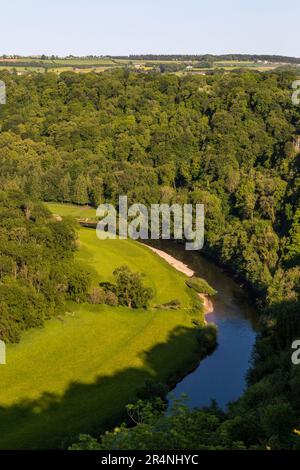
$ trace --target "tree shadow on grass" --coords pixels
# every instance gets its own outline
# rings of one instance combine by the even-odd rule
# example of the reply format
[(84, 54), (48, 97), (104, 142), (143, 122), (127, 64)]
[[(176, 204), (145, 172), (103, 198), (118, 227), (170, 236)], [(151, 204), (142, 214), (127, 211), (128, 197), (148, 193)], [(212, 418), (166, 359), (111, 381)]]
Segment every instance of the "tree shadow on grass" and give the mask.
[(37, 399), (33, 400), (24, 400), (8, 407), (0, 407), (0, 449), (47, 449), (63, 448), (75, 440), (79, 433), (94, 433), (98, 436), (104, 429), (109, 429), (125, 418), (125, 405), (135, 400), (137, 390), (144, 385), (147, 378), (163, 382), (171, 386), (180, 378), (192, 369), (200, 359), (197, 346), (196, 332), (195, 328), (177, 327), (170, 333), (167, 343), (159, 343), (150, 350), (142, 352), (143, 367), (139, 368), (129, 367), (111, 376), (100, 376), (91, 384), (71, 382), (62, 396), (46, 392)]

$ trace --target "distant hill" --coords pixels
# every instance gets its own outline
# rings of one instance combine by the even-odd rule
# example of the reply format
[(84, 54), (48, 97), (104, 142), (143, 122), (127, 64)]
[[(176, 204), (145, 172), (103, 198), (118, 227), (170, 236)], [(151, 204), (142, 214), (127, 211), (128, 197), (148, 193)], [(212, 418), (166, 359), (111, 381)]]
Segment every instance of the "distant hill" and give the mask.
[(201, 61), (216, 61), (218, 62), (223, 61), (262, 62), (292, 64), (300, 64), (300, 58), (296, 57), (277, 55), (244, 54), (224, 54), (220, 55), (206, 54), (172, 54), (168, 55), (162, 54), (137, 54), (121, 56), (99, 55), (77, 56), (70, 56), (64, 57), (40, 55), (34, 56), (23, 56), (15, 54), (11, 56), (4, 55), (0, 56), (0, 59), (4, 60), (8, 62), (23, 61), (28, 62), (28, 59), (36, 61), (55, 63), (61, 60), (69, 61), (88, 60), (92, 61), (109, 59), (118, 60), (130, 60), (153, 61)]
[(198, 55), (188, 55), (176, 54), (172, 55), (150, 54), (146, 54), (144, 55), (114, 56), (111, 56), (116, 59), (146, 60), (179, 60), (192, 61), (190, 60), (203, 61), (207, 60), (220, 61), (266, 61), (274, 63), (281, 63), (300, 64), (300, 58), (294, 57), (285, 56), (277, 55), (267, 55), (245, 54), (232, 54), (214, 55), (210, 54)]

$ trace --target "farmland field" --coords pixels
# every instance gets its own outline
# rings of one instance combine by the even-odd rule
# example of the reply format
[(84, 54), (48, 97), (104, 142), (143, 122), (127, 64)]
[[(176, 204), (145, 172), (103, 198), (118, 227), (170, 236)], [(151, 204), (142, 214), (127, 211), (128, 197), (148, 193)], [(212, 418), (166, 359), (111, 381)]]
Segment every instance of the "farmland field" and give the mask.
[(278, 67), (279, 63), (266, 63), (243, 60), (217, 60), (213, 62), (211, 68), (199, 67), (199, 61), (193, 60), (174, 60), (166, 58), (162, 60), (127, 58), (101, 57), (91, 58), (93, 57), (72, 57), (47, 59), (24, 57), (25, 58), (7, 59), (0, 59), (0, 69), (5, 69), (10, 70), (15, 69), (22, 74), (33, 72), (43, 72), (46, 70), (59, 74), (66, 71), (73, 71), (79, 73), (85, 73), (92, 72), (101, 73), (107, 70), (113, 69), (117, 69), (121, 67), (138, 68), (144, 71), (156, 70), (161, 66), (176, 66), (180, 68), (180, 71), (173, 71), (169, 69), (169, 73), (181, 74), (185, 73), (186, 68), (188, 67), (187, 73), (197, 72), (199, 70), (203, 72), (219, 68), (229, 71), (241, 68), (247, 68), (259, 70), (271, 70)]

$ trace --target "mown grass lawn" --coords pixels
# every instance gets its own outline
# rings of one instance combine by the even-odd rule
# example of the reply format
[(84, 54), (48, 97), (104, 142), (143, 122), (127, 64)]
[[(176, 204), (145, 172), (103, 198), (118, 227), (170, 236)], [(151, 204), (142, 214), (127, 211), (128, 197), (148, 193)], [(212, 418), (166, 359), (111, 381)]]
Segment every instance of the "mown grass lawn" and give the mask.
[[(149, 378), (166, 382), (190, 366), (197, 357), (195, 334), (187, 308), (191, 303), (190, 293), (184, 282), (185, 277), (173, 269), (146, 247), (129, 240), (99, 241), (93, 229), (81, 229), (78, 258), (93, 269), (93, 283), (112, 279), (112, 273), (115, 267), (126, 264), (134, 270), (146, 273), (145, 282), (152, 287), (155, 293), (151, 308), (147, 310), (131, 310), (121, 307), (116, 307), (69, 304), (65, 317), (48, 321), (44, 328), (32, 330), (24, 334), (20, 344), (7, 346), (7, 364), (0, 367), (0, 449), (58, 448), (74, 440), (79, 432), (97, 432), (114, 424), (122, 415), (125, 405), (135, 398), (137, 389)], [(175, 298), (181, 299), (182, 309), (173, 311), (155, 309), (155, 305), (166, 302)]]
[(96, 209), (88, 206), (78, 206), (70, 204), (47, 203), (45, 204), (52, 213), (57, 215), (66, 216), (70, 216), (76, 218), (96, 218)]

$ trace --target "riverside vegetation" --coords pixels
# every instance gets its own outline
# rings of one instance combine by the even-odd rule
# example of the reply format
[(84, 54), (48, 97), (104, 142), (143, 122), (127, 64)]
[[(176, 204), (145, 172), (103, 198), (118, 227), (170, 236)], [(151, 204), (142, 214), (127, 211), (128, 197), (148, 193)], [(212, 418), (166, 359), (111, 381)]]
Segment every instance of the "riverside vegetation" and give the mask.
[[(253, 365), (248, 378), (249, 387), (242, 398), (225, 414), (215, 409), (190, 411), (181, 406), (172, 416), (160, 416), (153, 405), (146, 404), (144, 421), (133, 428), (124, 428), (97, 441), (84, 437), (78, 447), (98, 446), (156, 448), (168, 445), (172, 448), (204, 447), (299, 448), (299, 434), (293, 431), (300, 425), (300, 404), (299, 399), (300, 369), (291, 363), (291, 342), (300, 336), (299, 300), (300, 270), (300, 157), (299, 152), (300, 108), (291, 103), (291, 83), (298, 77), (292, 72), (243, 72), (225, 73), (218, 71), (209, 76), (178, 77), (174, 75), (131, 73), (125, 69), (100, 75), (90, 73), (83, 76), (71, 73), (17, 76), (1, 71), (0, 78), (7, 84), (8, 104), (0, 109), (1, 128), (0, 141), (0, 182), (4, 191), (15, 191), (19, 188), (33, 200), (96, 206), (103, 201), (115, 203), (120, 194), (127, 194), (130, 203), (185, 202), (204, 203), (206, 208), (206, 254), (229, 268), (250, 286), (261, 307), (261, 331), (253, 356)], [(178, 440), (172, 440), (168, 431), (172, 427), (177, 430)], [(159, 429), (152, 442), (148, 430)], [(186, 434), (187, 419), (191, 424), (191, 434)]]
[[(130, 401), (160, 392), (164, 397), (165, 391), (193, 367), (211, 350), (216, 340), (215, 331), (204, 325), (202, 303), (185, 284), (185, 276), (175, 270), (144, 246), (130, 240), (99, 241), (94, 230), (82, 228), (78, 231), (73, 218), (53, 216), (41, 203), (31, 202), (26, 195), (15, 192), (1, 194), (1, 235), (0, 336), (4, 341), (18, 344), (7, 344), (7, 364), (1, 367), (0, 406), (0, 449), (57, 448), (71, 442), (80, 431), (105, 430), (123, 418), (125, 405)], [(72, 213), (75, 208), (61, 206), (61, 213)]]

